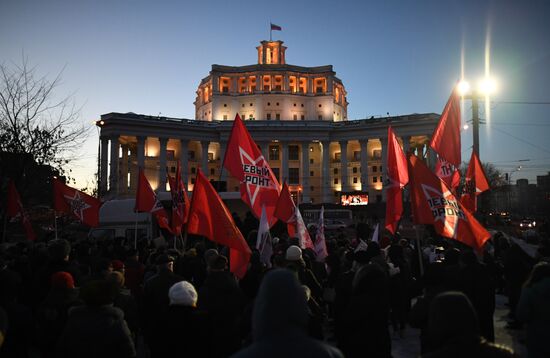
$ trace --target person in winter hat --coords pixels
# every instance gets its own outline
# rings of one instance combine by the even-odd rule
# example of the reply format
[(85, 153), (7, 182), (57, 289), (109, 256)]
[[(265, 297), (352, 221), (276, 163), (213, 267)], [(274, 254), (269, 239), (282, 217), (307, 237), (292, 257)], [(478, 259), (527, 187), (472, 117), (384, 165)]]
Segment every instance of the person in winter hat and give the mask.
[(183, 281), (175, 283), (171, 286), (168, 292), (170, 304), (166, 313), (161, 319), (161, 323), (158, 327), (159, 331), (159, 344), (158, 357), (168, 357), (172, 356), (183, 347), (185, 347), (185, 355), (190, 357), (211, 356), (210, 350), (210, 346), (217, 343), (210, 341), (210, 335), (208, 329), (206, 312), (200, 311), (196, 308), (198, 296), (196, 289), (189, 281)]

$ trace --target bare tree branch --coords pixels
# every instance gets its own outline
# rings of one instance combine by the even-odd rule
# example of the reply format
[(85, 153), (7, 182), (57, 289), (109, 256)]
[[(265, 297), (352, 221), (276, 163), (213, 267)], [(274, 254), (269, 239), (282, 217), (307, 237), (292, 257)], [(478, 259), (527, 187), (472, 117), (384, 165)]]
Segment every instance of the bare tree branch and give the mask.
[(27, 57), (23, 56), (20, 64), (7, 65), (0, 63), (0, 152), (16, 154), (23, 154), (34, 159), (38, 164), (47, 164), (64, 173), (64, 166), (69, 160), (74, 159), (76, 151), (87, 137), (89, 128), (80, 121), (81, 108), (77, 107), (74, 101), (74, 93), (56, 100), (55, 93), (60, 84), (64, 67), (51, 81), (45, 76), (37, 76), (35, 67), (30, 67)]

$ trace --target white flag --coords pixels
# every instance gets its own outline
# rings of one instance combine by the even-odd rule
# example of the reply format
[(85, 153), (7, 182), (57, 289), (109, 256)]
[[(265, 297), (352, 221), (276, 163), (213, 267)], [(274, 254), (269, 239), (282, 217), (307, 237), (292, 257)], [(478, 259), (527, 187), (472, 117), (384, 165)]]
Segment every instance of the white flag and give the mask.
[(320, 211), (317, 229), (316, 236), (316, 240), (314, 246), (315, 247), (316, 259), (318, 261), (324, 261), (328, 255), (324, 231), (324, 206), (322, 206)]
[(366, 251), (368, 247), (368, 244), (364, 241), (360, 239), (359, 238), (359, 243), (355, 249), (354, 252), (355, 253), (359, 251)]
[(371, 239), (371, 241), (379, 243), (379, 224), (377, 224)]
[(273, 253), (272, 239), (270, 235), (269, 226), (266, 213), (265, 206), (262, 205), (261, 214), (258, 231), (256, 247), (260, 254), (260, 261), (264, 264), (269, 268), (271, 268), (271, 257)]
[(302, 250), (308, 248), (315, 249), (312, 241), (306, 226), (304, 222), (300, 212), (298, 206), (295, 207), (296, 227), (296, 235), (299, 239), (299, 243)]

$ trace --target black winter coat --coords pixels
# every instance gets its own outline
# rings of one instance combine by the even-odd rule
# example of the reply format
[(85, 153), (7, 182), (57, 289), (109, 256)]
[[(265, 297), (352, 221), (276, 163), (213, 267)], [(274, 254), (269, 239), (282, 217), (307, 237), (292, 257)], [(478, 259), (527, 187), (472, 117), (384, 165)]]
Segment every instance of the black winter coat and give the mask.
[(127, 325), (124, 320), (123, 313), (120, 309), (108, 305), (96, 307), (86, 306), (73, 307), (69, 312), (69, 317), (64, 330), (58, 342), (58, 357), (77, 358), (95, 358), (99, 357), (106, 358), (128, 358), (136, 356), (136, 351)]
[(268, 358), (274, 357), (295, 358), (305, 358), (309, 357), (324, 358), (339, 358), (343, 357), (342, 353), (337, 349), (307, 335), (308, 307), (303, 289), (293, 273), (288, 270), (273, 270), (266, 275), (263, 281), (258, 295), (255, 302), (253, 314), (253, 344), (237, 353), (232, 357), (239, 358), (257, 357)]

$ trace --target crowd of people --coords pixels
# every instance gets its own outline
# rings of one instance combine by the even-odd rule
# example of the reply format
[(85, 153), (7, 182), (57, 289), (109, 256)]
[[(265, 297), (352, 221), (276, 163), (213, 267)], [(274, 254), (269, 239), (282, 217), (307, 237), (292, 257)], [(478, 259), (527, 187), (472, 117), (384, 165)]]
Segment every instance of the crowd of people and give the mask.
[(324, 261), (317, 260), (312, 250), (299, 248), (298, 239), (281, 236), (273, 239), (273, 254), (270, 265), (263, 264), (255, 247), (254, 222), (242, 229), (253, 252), (246, 275), (239, 281), (229, 270), (230, 252), (203, 238), (190, 237), (185, 250), (170, 242), (145, 238), (136, 244), (123, 238), (92, 240), (59, 239), (3, 243), (0, 252), (0, 357), (137, 357), (242, 357), (392, 357), (392, 339), (402, 339), (410, 326), (420, 329), (421, 357), (514, 357), (512, 349), (494, 343), (495, 292), (509, 297), (511, 328), (525, 327), (528, 357), (549, 357), (550, 287), (550, 244), (542, 238), (534, 257), (501, 233), (495, 234), (481, 255), (452, 241), (426, 234), (419, 249), (414, 242), (396, 235), (380, 243), (369, 240), (372, 227), (361, 221), (354, 230), (339, 230), (327, 235), (328, 255)]

